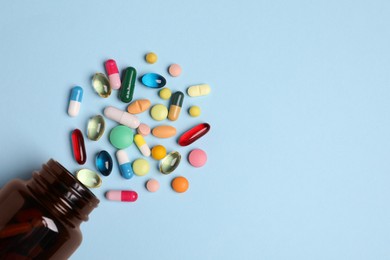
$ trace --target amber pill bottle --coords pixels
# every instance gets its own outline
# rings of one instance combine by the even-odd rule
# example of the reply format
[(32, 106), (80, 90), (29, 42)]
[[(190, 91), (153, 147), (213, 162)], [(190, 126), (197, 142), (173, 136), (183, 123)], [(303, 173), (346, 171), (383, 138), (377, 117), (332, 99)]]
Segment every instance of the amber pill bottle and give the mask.
[(53, 160), (49, 160), (40, 171), (34, 172), (32, 178), (26, 181), (20, 180), (13, 180), (0, 189), (0, 260), (23, 260), (38, 259), (43, 260), (48, 259), (59, 260), (68, 259), (81, 243), (82, 237), (79, 227), (82, 221), (87, 221), (89, 213), (98, 205), (99, 201), (88, 188), (82, 184), (60, 164)]

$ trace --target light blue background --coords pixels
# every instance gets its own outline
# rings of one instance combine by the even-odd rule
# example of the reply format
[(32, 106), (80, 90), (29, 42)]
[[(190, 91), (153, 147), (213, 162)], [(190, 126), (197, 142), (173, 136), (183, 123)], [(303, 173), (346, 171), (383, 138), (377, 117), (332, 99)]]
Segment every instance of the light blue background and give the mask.
[[(207, 121), (213, 126), (209, 134), (190, 147), (179, 148), (173, 139), (161, 141), (170, 150), (178, 149), (185, 156), (190, 149), (198, 147), (207, 151), (209, 158), (207, 165), (200, 169), (192, 168), (185, 160), (172, 176), (163, 176), (155, 170), (156, 163), (150, 160), (153, 169), (148, 176), (125, 180), (120, 177), (116, 163), (112, 176), (103, 179), (103, 186), (93, 191), (101, 200), (100, 206), (90, 216), (90, 220), (82, 225), (84, 242), (71, 259), (390, 259), (390, 163), (390, 34), (390, 1), (181, 1), (177, 0), (151, 1), (15, 1), (4, 1), (0, 10), (0, 52), (1, 62), (0, 143), (1, 185), (16, 177), (26, 178), (50, 158), (55, 158), (72, 172), (80, 168), (73, 159), (70, 147), (70, 131), (75, 128), (85, 129), (89, 117), (101, 113), (105, 105), (114, 105), (124, 109), (126, 105), (118, 101), (115, 94), (106, 100), (99, 98), (92, 89), (90, 79), (94, 72), (104, 72), (103, 61), (113, 57), (121, 68), (135, 66), (140, 74), (153, 71), (166, 75), (170, 89), (183, 90), (191, 84), (208, 83), (213, 87), (211, 96), (197, 99), (186, 98), (180, 119), (175, 125), (180, 133), (199, 122)], [(81, 114), (75, 119), (66, 115), (70, 87), (81, 84), (85, 93)], [(110, 189), (133, 189), (139, 192), (139, 201), (133, 204), (113, 203), (105, 200), (103, 194)], [(108, 143), (107, 132), (99, 142), (86, 141), (89, 159), (86, 166), (94, 170), (93, 157), (101, 149), (106, 149), (113, 155), (115, 149)], [(177, 194), (170, 189), (170, 180), (177, 175), (187, 176), (191, 186), (186, 194)], [(138, 84), (135, 96), (149, 98), (155, 103), (163, 101), (151, 90)], [(148, 177), (157, 178), (161, 184), (160, 192), (154, 194), (148, 193), (143, 186)], [(183, 76), (173, 79), (167, 75), (166, 69), (173, 61), (183, 66)], [(201, 105), (204, 114), (198, 119), (190, 118), (185, 111), (192, 104)], [(144, 62), (143, 57), (148, 50), (159, 54), (159, 63), (150, 66)], [(127, 149), (133, 160), (141, 156), (134, 146)], [(142, 114), (141, 121), (156, 125), (147, 114)], [(146, 141), (152, 146), (160, 142), (149, 136)], [(114, 126), (114, 122), (107, 120), (108, 129)]]

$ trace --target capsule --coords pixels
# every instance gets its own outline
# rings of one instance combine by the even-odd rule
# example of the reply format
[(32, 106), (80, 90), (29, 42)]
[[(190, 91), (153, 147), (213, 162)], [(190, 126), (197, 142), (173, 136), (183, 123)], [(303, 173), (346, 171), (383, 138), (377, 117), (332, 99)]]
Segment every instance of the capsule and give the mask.
[(69, 102), (68, 111), (69, 116), (74, 117), (78, 115), (79, 113), (82, 100), (83, 96), (83, 90), (80, 86), (76, 86), (71, 89), (71, 93)]
[(80, 165), (82, 165), (86, 162), (87, 156), (85, 148), (84, 139), (82, 133), (79, 129), (74, 129), (72, 132), (71, 136), (72, 142), (72, 146), (74, 158)]
[(137, 116), (131, 114), (114, 107), (110, 106), (107, 106), (104, 111), (104, 115), (108, 118), (117, 122), (120, 124), (127, 126), (133, 129), (135, 129), (140, 125), (140, 121)]
[(140, 151), (144, 156), (149, 157), (151, 153), (151, 151), (145, 140), (142, 135), (138, 134), (137, 133), (134, 137), (134, 141), (136, 145)]
[(135, 191), (125, 190), (113, 190), (106, 192), (106, 194), (105, 195), (108, 200), (115, 201), (130, 202), (134, 202), (137, 200), (138, 196), (138, 195)]
[(161, 173), (165, 174), (169, 174), (173, 172), (179, 165), (181, 160), (181, 156), (179, 152), (175, 151), (173, 151), (167, 155), (160, 161), (159, 165), (159, 169)]
[(191, 144), (206, 134), (210, 129), (210, 125), (207, 123), (202, 123), (192, 128), (186, 132), (182, 134), (178, 140), (178, 144), (181, 146), (186, 146)]
[(112, 159), (110, 155), (107, 151), (103, 150), (97, 154), (95, 161), (95, 164), (100, 173), (105, 176), (109, 176), (111, 173), (113, 167), (113, 163)]
[(82, 169), (76, 172), (76, 178), (83, 184), (87, 187), (90, 188), (97, 188), (101, 186), (102, 182), (102, 181), (98, 174), (95, 172), (91, 170), (87, 169)]
[(172, 121), (176, 121), (178, 118), (180, 114), (181, 109), (184, 97), (184, 95), (182, 92), (178, 91), (171, 95), (170, 106), (168, 115), (168, 119)]
[(125, 150), (118, 150), (116, 153), (116, 155), (120, 170), (122, 177), (126, 179), (130, 179), (132, 178), (134, 174), (133, 172), (131, 163)]
[(99, 96), (103, 98), (107, 98), (111, 95), (112, 91), (112, 89), (109, 81), (105, 74), (101, 73), (95, 73), (93, 77), (92, 78), (92, 85), (95, 91)]
[(87, 127), (87, 136), (89, 140), (95, 141), (99, 140), (103, 134), (105, 130), (105, 123), (104, 118), (100, 115), (96, 115), (89, 119)]
[(207, 84), (199, 84), (201, 85), (196, 85), (190, 86), (187, 90), (188, 95), (192, 97), (204, 96), (209, 94), (211, 90), (210, 86)]
[(119, 93), (120, 100), (123, 102), (128, 103), (132, 101), (134, 92), (136, 78), (137, 72), (136, 74), (136, 69), (132, 67), (127, 67), (124, 73), (124, 77), (122, 83), (121, 89)]
[(116, 90), (120, 88), (121, 86), (121, 82), (119, 74), (119, 71), (116, 63), (115, 60), (111, 59), (110, 59), (106, 61), (105, 65), (106, 71), (108, 75), (111, 88)]
[(160, 88), (164, 87), (166, 83), (166, 79), (162, 76), (158, 74), (154, 73), (147, 73), (142, 76), (141, 79), (142, 84), (150, 88)]

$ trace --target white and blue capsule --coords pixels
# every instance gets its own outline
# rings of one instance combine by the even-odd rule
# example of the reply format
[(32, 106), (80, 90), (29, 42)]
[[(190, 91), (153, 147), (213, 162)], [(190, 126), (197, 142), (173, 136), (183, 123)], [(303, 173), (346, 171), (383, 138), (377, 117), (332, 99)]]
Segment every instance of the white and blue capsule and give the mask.
[(80, 86), (76, 86), (72, 88), (69, 103), (68, 112), (69, 116), (74, 117), (76, 117), (79, 113), (82, 101), (83, 95), (83, 90)]
[(131, 179), (133, 176), (134, 175), (131, 163), (125, 150), (118, 150), (116, 153), (116, 155), (119, 166), (120, 171), (123, 178), (127, 179)]

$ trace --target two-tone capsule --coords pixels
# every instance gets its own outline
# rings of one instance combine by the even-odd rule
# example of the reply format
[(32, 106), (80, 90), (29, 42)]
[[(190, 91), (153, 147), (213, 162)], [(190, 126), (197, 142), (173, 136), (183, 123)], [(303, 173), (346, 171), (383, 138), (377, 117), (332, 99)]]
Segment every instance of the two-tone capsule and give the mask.
[(114, 107), (110, 106), (107, 106), (104, 111), (104, 115), (108, 118), (117, 122), (120, 124), (127, 126), (133, 129), (135, 129), (140, 125), (140, 121), (137, 116), (131, 114)]
[(122, 83), (121, 89), (119, 95), (120, 100), (123, 102), (128, 103), (132, 101), (134, 92), (136, 78), (137, 72), (136, 74), (136, 69), (132, 67), (127, 67), (124, 73), (124, 77)]
[(69, 102), (68, 111), (69, 116), (74, 117), (78, 115), (80, 110), (82, 100), (83, 96), (83, 90), (80, 86), (76, 86), (71, 89), (71, 93)]
[(168, 115), (168, 119), (172, 121), (176, 121), (178, 118), (180, 114), (181, 109), (184, 98), (184, 94), (182, 92), (178, 91), (171, 95), (171, 97), (169, 111)]
[(107, 199), (113, 201), (130, 202), (134, 202), (137, 200), (138, 196), (138, 195), (135, 191), (127, 190), (113, 190), (106, 192), (106, 194), (105, 195)]
[(117, 162), (118, 160), (119, 167), (122, 177), (126, 179), (130, 179), (132, 178), (134, 174), (131, 163), (127, 154), (125, 150), (119, 150), (116, 152)]
[(119, 74), (119, 71), (116, 63), (115, 60), (111, 59), (110, 59), (106, 61), (105, 65), (106, 71), (108, 75), (109, 81), (112, 89), (119, 89), (121, 86), (121, 82)]
[(141, 134), (136, 134), (134, 137), (134, 141), (136, 145), (140, 151), (144, 156), (149, 157), (151, 153), (151, 151), (148, 145), (145, 140)]

